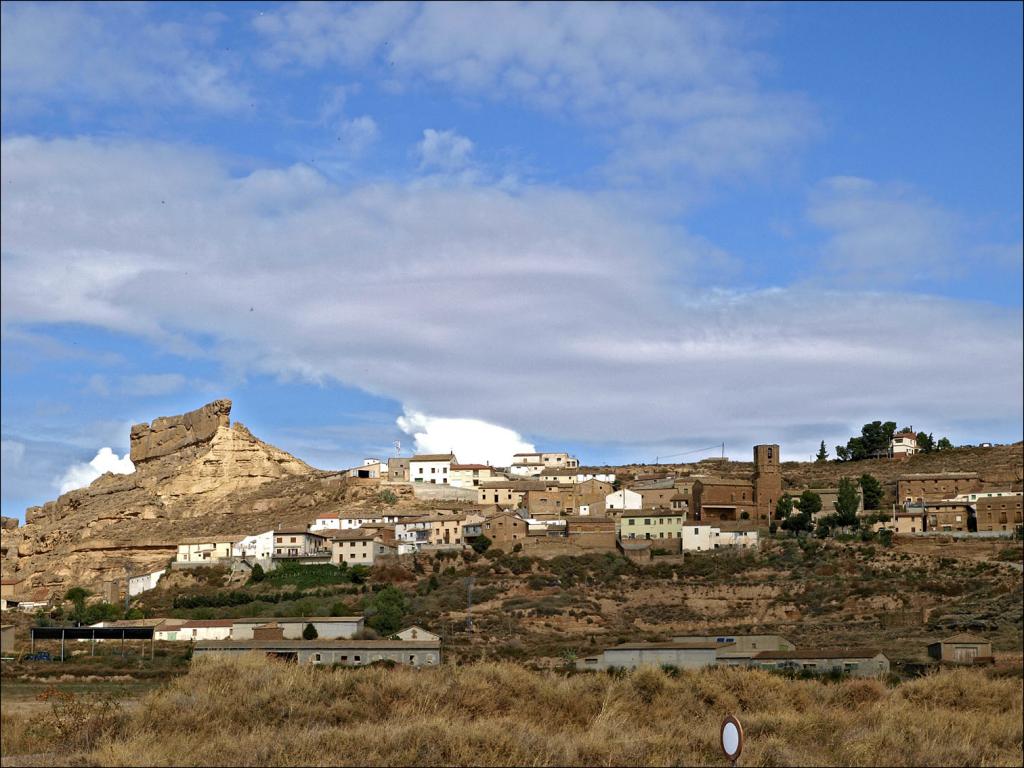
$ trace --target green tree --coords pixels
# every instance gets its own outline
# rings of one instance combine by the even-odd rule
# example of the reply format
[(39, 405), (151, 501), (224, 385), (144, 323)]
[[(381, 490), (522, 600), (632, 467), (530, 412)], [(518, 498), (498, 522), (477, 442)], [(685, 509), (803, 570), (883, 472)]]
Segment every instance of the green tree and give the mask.
[(303, 640), (312, 640), (317, 639), (318, 633), (315, 627), (312, 623), (307, 623), (303, 630), (302, 634)]
[(491, 545), (491, 540), (487, 537), (481, 534), (481, 535), (475, 538), (471, 545), (472, 549), (478, 554), (484, 554)]
[(259, 563), (255, 563), (252, 568), (249, 579), (251, 583), (258, 583), (263, 581), (265, 577), (265, 571)]
[(813, 519), (814, 515), (821, 511), (822, 507), (822, 501), (820, 495), (810, 490), (805, 490), (801, 495), (798, 502), (799, 510), (801, 514)]
[(64, 599), (71, 602), (74, 606), (74, 610), (72, 614), (72, 619), (79, 624), (83, 622), (85, 613), (85, 601), (92, 593), (84, 588), (75, 586), (69, 589), (65, 594)]
[(865, 509), (879, 509), (881, 500), (883, 495), (883, 489), (881, 483), (873, 476), (867, 473), (863, 473), (860, 478), (860, 484), (864, 499), (864, 505)]
[(837, 445), (836, 449), (837, 457), (844, 461), (858, 460), (887, 455), (891, 440), (896, 431), (896, 422), (889, 421), (885, 422), (875, 421), (863, 426), (859, 437), (851, 437), (844, 449)]
[(364, 565), (357, 564), (348, 569), (348, 574), (350, 579), (353, 584), (364, 584), (368, 579), (371, 569)]
[(364, 603), (364, 612), (367, 617), (366, 624), (383, 636), (388, 636), (398, 631), (401, 627), (403, 619), (408, 609), (408, 601), (404, 594), (393, 585), (389, 585)]
[(775, 517), (780, 520), (783, 520), (788, 517), (793, 512), (794, 506), (794, 499), (787, 493), (783, 493), (783, 495), (777, 500), (775, 512)]
[(840, 527), (856, 527), (858, 523), (857, 512), (861, 496), (857, 493), (856, 484), (851, 478), (840, 478), (837, 499), (834, 503), (836, 514), (836, 524)]
[(816, 463), (825, 463), (828, 459), (828, 451), (826, 448), (824, 439), (822, 440), (816, 457)]
[(936, 444), (936, 449), (940, 451), (949, 450), (953, 448), (953, 445), (947, 437), (941, 437)]
[(927, 453), (932, 453), (935, 449), (935, 443), (931, 434), (923, 432), (920, 432), (916, 434), (917, 447), (920, 452)]

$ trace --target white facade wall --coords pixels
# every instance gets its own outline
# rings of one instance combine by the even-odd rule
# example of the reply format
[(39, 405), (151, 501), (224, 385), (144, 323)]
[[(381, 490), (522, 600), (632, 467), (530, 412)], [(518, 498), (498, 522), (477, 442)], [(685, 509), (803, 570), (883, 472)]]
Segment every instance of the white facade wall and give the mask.
[(439, 461), (421, 461), (411, 460), (410, 465), (410, 480), (414, 483), (439, 484), (449, 485), (451, 460)]
[(130, 578), (128, 584), (128, 592), (129, 596), (134, 596), (155, 588), (165, 571), (166, 570), (163, 569), (147, 574)]
[(188, 640), (192, 641), (213, 640), (225, 640), (230, 638), (232, 628), (228, 626), (200, 627), (191, 627), (183, 626), (177, 630), (177, 640)]
[(336, 515), (331, 517), (319, 517), (308, 527), (309, 531), (314, 532), (325, 530), (338, 530), (342, 523)]
[(223, 559), (230, 559), (234, 542), (228, 541), (211, 541), (195, 544), (179, 544), (176, 558), (177, 562), (191, 563), (212, 562)]
[(642, 497), (640, 493), (627, 489), (623, 489), (609, 494), (605, 498), (605, 504), (606, 510), (642, 510)]
[(274, 530), (269, 530), (262, 533), (246, 537), (232, 547), (232, 556), (237, 557), (243, 557), (261, 560), (266, 560), (272, 558), (274, 546)]
[(697, 526), (687, 525), (682, 526), (682, 549), (689, 551), (706, 551), (714, 548), (713, 541), (715, 532), (719, 530), (708, 525), (701, 525)]

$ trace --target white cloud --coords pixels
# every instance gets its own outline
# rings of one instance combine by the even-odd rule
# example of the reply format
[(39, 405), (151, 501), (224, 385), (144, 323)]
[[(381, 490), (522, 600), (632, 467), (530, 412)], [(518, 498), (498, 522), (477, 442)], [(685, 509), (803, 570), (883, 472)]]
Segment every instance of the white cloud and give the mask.
[(124, 100), (169, 106), (185, 104), (219, 112), (233, 110), (249, 103), (247, 89), (234, 77), (235, 59), (216, 44), (218, 19), (185, 17), (174, 23), (157, 21), (144, 5), (56, 3), (2, 3), (2, 81), (4, 110), (16, 108), (18, 112), (64, 108), (79, 116), (81, 108), (99, 104), (110, 105)]
[(399, 417), (396, 422), (401, 430), (414, 438), (415, 452), (420, 453), (442, 453), (453, 452), (461, 463), (489, 463), (494, 466), (508, 466), (512, 461), (513, 454), (520, 452), (531, 452), (536, 449), (513, 430), (476, 419), (432, 417), (418, 412), (406, 410), (403, 416)]
[(379, 129), (373, 118), (367, 115), (343, 121), (340, 126), (338, 140), (342, 143), (345, 150), (353, 155), (357, 155), (363, 152), (379, 138)]
[(984, 439), (999, 439), (990, 424), (1003, 424), (1009, 438), (1022, 421), (1021, 311), (937, 298), (792, 288), (749, 292), (715, 291), (718, 253), (706, 243), (644, 216), (581, 193), (535, 186), (510, 191), (464, 184), (335, 186), (305, 166), (237, 175), (211, 155), (153, 145), (118, 145), (95, 141), (13, 138), (2, 144), (2, 319), (5, 326), (72, 321), (147, 336), (161, 345), (192, 343), (192, 354), (214, 355), (234, 371), (259, 371), (355, 386), (399, 401), (412, 414), (464, 414), (526, 434), (569, 441), (662, 441), (701, 445), (777, 440), (805, 453), (816, 448), (825, 424), (847, 436), (883, 411), (943, 433), (952, 420), (988, 424)]
[(798, 93), (775, 93), (763, 87), (758, 80), (771, 66), (754, 49), (740, 16), (699, 4), (606, 3), (470, 3), (286, 5), (260, 16), (255, 25), (270, 44), (264, 58), (272, 65), (295, 64), (311, 67), (375, 68), (395, 87), (413, 87), (425, 81), (471, 98), (514, 101), (558, 115), (568, 115), (609, 131), (612, 154), (609, 170), (623, 179), (639, 173), (669, 178), (683, 168), (701, 176), (756, 172), (817, 132), (818, 119), (805, 98)]
[(433, 129), (424, 129), (423, 138), (417, 145), (417, 153), (420, 159), (420, 169), (437, 169), (443, 171), (453, 171), (464, 167), (468, 162), (473, 149), (473, 142), (467, 138), (451, 130), (438, 131)]
[(107, 472), (118, 474), (130, 474), (136, 470), (127, 453), (122, 457), (118, 457), (110, 447), (102, 447), (90, 462), (71, 465), (57, 482), (61, 494), (90, 485), (95, 480)]
[(167, 395), (178, 391), (184, 387), (186, 383), (185, 375), (174, 373), (165, 373), (163, 374), (141, 374), (128, 377), (123, 383), (121, 387), (122, 392), (129, 395), (142, 397)]
[(931, 278), (944, 279), (953, 277), (958, 231), (956, 216), (905, 185), (879, 183), (868, 179), (844, 176), (826, 179), (818, 185), (811, 195), (808, 216), (815, 225), (830, 232), (824, 251), (825, 268), (836, 275), (863, 286), (895, 286)]

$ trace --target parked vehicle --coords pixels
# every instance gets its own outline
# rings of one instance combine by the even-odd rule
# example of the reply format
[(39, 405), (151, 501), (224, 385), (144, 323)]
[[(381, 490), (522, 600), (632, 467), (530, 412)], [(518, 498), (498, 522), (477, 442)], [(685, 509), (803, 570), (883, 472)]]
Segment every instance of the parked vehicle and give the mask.
[(50, 653), (46, 651), (42, 651), (30, 654), (26, 654), (23, 658), (24, 661), (51, 661), (52, 659)]

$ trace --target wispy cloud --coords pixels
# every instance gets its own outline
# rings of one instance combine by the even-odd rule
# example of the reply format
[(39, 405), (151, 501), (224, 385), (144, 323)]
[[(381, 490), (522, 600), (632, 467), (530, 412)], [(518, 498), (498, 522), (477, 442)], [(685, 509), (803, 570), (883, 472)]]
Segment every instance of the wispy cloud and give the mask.
[(868, 179), (847, 176), (829, 178), (820, 183), (812, 193), (808, 213), (811, 222), (830, 233), (824, 249), (824, 266), (828, 272), (861, 287), (885, 285), (895, 287), (932, 279), (945, 280), (955, 276), (963, 264), (958, 258), (960, 223), (954, 214), (905, 185), (880, 183)]
[[(893, 296), (872, 292), (785, 288), (745, 292), (713, 290), (714, 278), (692, 278), (708, 257), (708, 245), (631, 210), (626, 212), (590, 195), (532, 185), (512, 192), (473, 184), (419, 186), (375, 183), (341, 189), (303, 166), (238, 176), (208, 154), (157, 146), (122, 146), (86, 140), (46, 141), (20, 138), (3, 141), (4, 324), (78, 322), (148, 336), (158, 344), (184, 337), (237, 371), (250, 370), (348, 384), (395, 399), (411, 412), (476, 419), (535, 436), (557, 435), (564, 439), (654, 441), (712, 435), (729, 443), (768, 439), (809, 441), (805, 426), (841, 422), (855, 428), (884, 409), (940, 431), (948, 419), (1021, 421), (1021, 311), (901, 294), (895, 321)], [(864, 218), (832, 211), (821, 219), (848, 229)], [(846, 182), (830, 193), (864, 197), (869, 186)], [(914, 388), (905, 386), (907, 370), (914, 370)], [(54, 279), (73, 267), (75, 279)]]
[(271, 66), (339, 67), (343, 70), (370, 69), (399, 89), (425, 82), (477, 99), (508, 101), (584, 121), (591, 129), (608, 131), (613, 147), (608, 170), (619, 179), (656, 176), (667, 178), (683, 170), (699, 176), (756, 173), (818, 132), (816, 110), (797, 92), (774, 92), (758, 82), (766, 61), (751, 47), (748, 35), (736, 18), (707, 5), (623, 3), (518, 3), (496, 4), (453, 3), (284, 6), (257, 18), (253, 24), (269, 43), (262, 59)]

